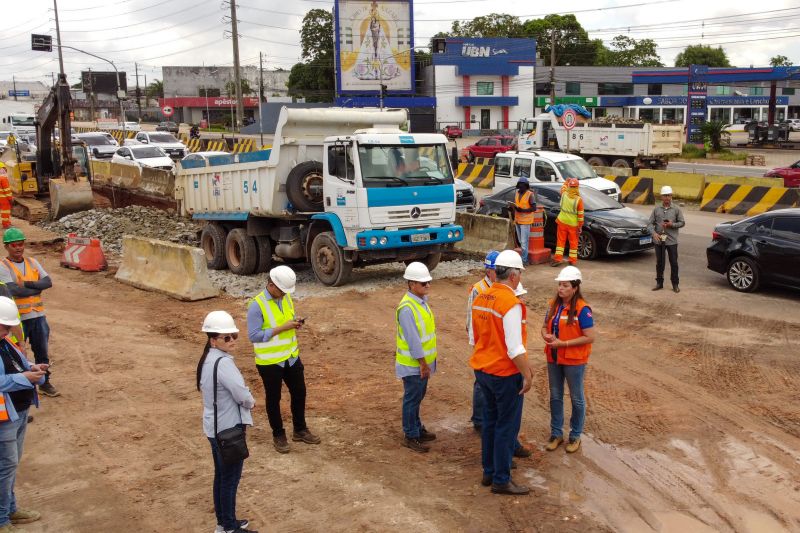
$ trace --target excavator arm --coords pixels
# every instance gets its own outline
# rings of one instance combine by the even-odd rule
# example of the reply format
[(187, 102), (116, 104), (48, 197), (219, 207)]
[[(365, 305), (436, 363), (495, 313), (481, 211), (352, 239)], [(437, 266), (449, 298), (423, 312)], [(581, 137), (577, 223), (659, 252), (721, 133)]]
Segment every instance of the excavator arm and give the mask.
[[(68, 180), (74, 181), (76, 177), (74, 169), (75, 161), (72, 154), (70, 110), (70, 88), (65, 75), (61, 74), (56, 84), (51, 89), (37, 113), (36, 127), (37, 143), (37, 179), (39, 191), (47, 190), (49, 178), (63, 177)], [(60, 148), (54, 144), (54, 134), (57, 125), (60, 132)]]

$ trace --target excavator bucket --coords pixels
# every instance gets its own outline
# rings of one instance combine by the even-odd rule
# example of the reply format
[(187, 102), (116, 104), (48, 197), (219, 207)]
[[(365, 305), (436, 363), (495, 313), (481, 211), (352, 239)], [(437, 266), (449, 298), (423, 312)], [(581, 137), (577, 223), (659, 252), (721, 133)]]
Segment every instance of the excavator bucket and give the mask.
[(68, 181), (62, 178), (54, 178), (50, 180), (49, 185), (51, 213), (53, 219), (58, 219), (66, 215), (77, 212), (92, 209), (93, 207), (93, 194), (91, 186), (86, 178), (82, 177), (75, 181), (70, 180)]

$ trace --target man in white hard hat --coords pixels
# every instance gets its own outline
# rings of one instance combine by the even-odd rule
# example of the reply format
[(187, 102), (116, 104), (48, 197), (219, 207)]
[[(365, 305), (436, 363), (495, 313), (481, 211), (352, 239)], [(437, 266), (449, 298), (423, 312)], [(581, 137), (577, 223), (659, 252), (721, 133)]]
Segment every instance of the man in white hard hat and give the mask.
[(527, 332), (523, 325), (526, 320), (527, 310), (515, 293), (519, 286), (524, 268), (520, 255), (515, 250), (503, 250), (495, 260), (496, 282), (484, 293), (478, 295), (473, 302), (472, 311), (473, 334), (475, 343), (470, 362), (486, 402), (483, 413), (482, 438), (482, 460), (483, 470), (482, 485), (492, 487), (492, 492), (498, 494), (521, 495), (530, 493), (528, 488), (514, 483), (511, 478), (512, 459), (522, 416), (523, 396), (531, 387), (532, 371), (528, 363), (526, 346)]
[(406, 281), (408, 290), (401, 300), (396, 310), (396, 352), (395, 365), (396, 377), (403, 380), (404, 392), (402, 406), (402, 423), (404, 435), (403, 446), (419, 453), (427, 453), (430, 448), (427, 443), (436, 439), (436, 435), (426, 429), (420, 418), (420, 405), (425, 396), (429, 378), (436, 370), (437, 348), (434, 315), (428, 304), (428, 298), (432, 278), (425, 264), (418, 262), (412, 262), (407, 267), (403, 276)]
[(293, 429), (292, 440), (309, 444), (319, 444), (321, 439), (309, 431), (305, 418), (306, 389), (303, 364), (300, 360), (296, 330), (303, 326), (305, 318), (296, 318), (294, 304), (290, 295), (296, 289), (296, 275), (290, 267), (283, 265), (270, 269), (267, 288), (250, 301), (247, 314), (248, 336), (254, 347), (256, 365), (265, 388), (267, 416), (273, 433), (273, 444), (278, 453), (288, 453), (290, 449), (283, 425), (280, 408), (282, 382), (286, 383), (290, 395)]
[(674, 293), (680, 292), (679, 285), (678, 252), (678, 229), (685, 225), (684, 217), (679, 207), (672, 204), (673, 189), (667, 185), (660, 190), (662, 205), (656, 206), (650, 216), (648, 227), (654, 239), (656, 255), (656, 285), (652, 290), (656, 291), (663, 289), (665, 262), (665, 252), (669, 259), (671, 272), (670, 276)]

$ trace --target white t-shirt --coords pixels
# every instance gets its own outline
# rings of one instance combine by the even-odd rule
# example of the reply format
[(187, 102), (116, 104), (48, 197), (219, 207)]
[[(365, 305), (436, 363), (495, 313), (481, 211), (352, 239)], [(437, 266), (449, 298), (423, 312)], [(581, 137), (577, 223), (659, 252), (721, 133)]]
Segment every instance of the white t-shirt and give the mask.
[[(4, 261), (0, 263), (0, 281), (7, 284), (10, 283), (16, 283), (16, 277), (12, 271), (7, 266)], [(35, 258), (27, 257), (28, 261), (31, 266), (39, 272), (39, 280), (49, 275)], [(33, 311), (25, 315), (24, 320), (45, 316), (44, 312)], [(24, 275), (26, 272), (25, 262), (18, 263), (8, 260)]]

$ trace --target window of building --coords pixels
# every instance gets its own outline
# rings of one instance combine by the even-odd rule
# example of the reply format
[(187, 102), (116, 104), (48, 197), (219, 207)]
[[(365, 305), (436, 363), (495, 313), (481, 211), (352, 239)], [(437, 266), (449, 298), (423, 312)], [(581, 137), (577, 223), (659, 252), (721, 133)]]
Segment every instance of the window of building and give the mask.
[(782, 95), (795, 95), (795, 88), (782, 88)]
[(581, 95), (581, 87), (580, 82), (566, 82), (566, 95)]
[(477, 96), (485, 95), (489, 95), (489, 96), (494, 94), (494, 82), (477, 81)]
[(750, 90), (749, 94), (752, 96), (763, 96), (765, 93), (765, 88), (761, 87), (751, 87)]
[(732, 88), (728, 86), (717, 86), (716, 89), (716, 94), (719, 95), (731, 95), (732, 93)]
[(647, 95), (650, 96), (658, 96), (662, 95), (662, 84), (648, 84), (647, 89)]
[(209, 88), (201, 87), (199, 90), (199, 96), (204, 97), (220, 97), (221, 95), (220, 89), (216, 88)]
[(546, 96), (550, 95), (551, 91), (551, 85), (547, 81), (542, 83), (536, 83), (535, 86), (536, 95), (541, 95)]
[(608, 82), (606, 83), (598, 83), (598, 95), (604, 96), (605, 95), (633, 95), (633, 83), (618, 83)]

